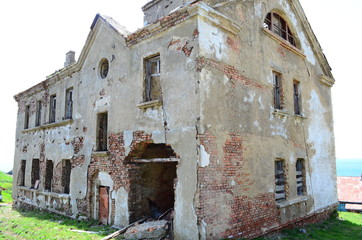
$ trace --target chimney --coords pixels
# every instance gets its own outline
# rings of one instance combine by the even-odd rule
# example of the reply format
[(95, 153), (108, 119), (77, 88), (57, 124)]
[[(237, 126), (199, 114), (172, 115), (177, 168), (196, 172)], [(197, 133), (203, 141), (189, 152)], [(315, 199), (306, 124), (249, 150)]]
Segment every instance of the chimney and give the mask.
[(68, 51), (70, 52), (66, 53), (66, 59), (64, 63), (64, 67), (66, 67), (74, 63), (75, 61), (75, 52), (73, 51)]
[(144, 26), (151, 24), (164, 17), (168, 15), (175, 9), (181, 6), (186, 4), (187, 2), (191, 2), (193, 1), (179, 0), (151, 0), (142, 7), (142, 9), (144, 13)]

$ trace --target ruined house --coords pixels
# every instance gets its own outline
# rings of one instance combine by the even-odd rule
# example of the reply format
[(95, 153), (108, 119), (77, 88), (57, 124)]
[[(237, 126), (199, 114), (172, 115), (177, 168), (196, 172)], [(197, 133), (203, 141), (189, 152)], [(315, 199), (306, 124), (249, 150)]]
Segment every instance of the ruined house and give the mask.
[(231, 1), (209, 0), (198, 1), (166, 0), (152, 0), (144, 6), (145, 26), (132, 34), (111, 18), (98, 14), (91, 25), (89, 35), (77, 61), (72, 51), (67, 54), (64, 67), (36, 85), (14, 96), (19, 106), (17, 122), (13, 196), (15, 206), (37, 207), (72, 217), (97, 219), (104, 224), (123, 226), (150, 214), (147, 198), (157, 203), (161, 211), (175, 208), (174, 235), (176, 239), (250, 238), (276, 231), (287, 226), (305, 224), (326, 218), (337, 206), (334, 139), (331, 91), (334, 81), (330, 67), (298, 0), (237, 0)]

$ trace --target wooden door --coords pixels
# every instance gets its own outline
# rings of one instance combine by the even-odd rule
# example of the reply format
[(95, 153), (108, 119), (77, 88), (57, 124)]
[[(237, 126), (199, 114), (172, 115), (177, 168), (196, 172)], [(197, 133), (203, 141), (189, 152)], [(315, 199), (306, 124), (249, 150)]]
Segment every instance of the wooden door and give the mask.
[(109, 208), (109, 198), (108, 187), (99, 187), (99, 219), (102, 224), (106, 225), (108, 224)]

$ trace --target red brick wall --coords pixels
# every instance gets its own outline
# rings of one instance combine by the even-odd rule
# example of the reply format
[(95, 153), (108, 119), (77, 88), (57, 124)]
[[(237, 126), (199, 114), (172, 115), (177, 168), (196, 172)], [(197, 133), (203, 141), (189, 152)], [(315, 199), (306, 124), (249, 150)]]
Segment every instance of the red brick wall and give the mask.
[[(230, 133), (223, 146), (223, 158), (217, 149), (216, 137), (208, 132), (198, 136), (198, 137), (205, 150), (210, 156), (210, 162), (208, 166), (203, 168), (198, 167), (199, 199), (199, 204), (196, 209), (199, 221), (204, 220), (206, 224), (207, 239), (236, 238), (252, 238), (290, 226), (300, 225), (325, 219), (329, 216), (330, 211), (314, 216), (309, 216), (301, 218), (282, 224), (280, 219), (279, 210), (276, 205), (274, 193), (263, 193), (252, 197), (245, 194), (255, 186), (243, 157), (243, 140), (242, 136), (235, 133)], [(234, 184), (230, 184), (232, 180)]]
[[(269, 228), (279, 221), (279, 213), (276, 208), (273, 193), (268, 193), (259, 195), (253, 198), (239, 194), (249, 190), (253, 185), (249, 171), (244, 164), (243, 153), (243, 141), (241, 136), (231, 132), (223, 147), (223, 158), (218, 165), (217, 160), (222, 155), (218, 153), (216, 143), (216, 137), (208, 133), (198, 136), (201, 144), (205, 147), (206, 152), (210, 153), (210, 163), (208, 167), (198, 169), (198, 175), (200, 190), (200, 205), (197, 209), (198, 217), (207, 223), (207, 239), (217, 239), (231, 237), (244, 237), (263, 234), (261, 228)], [(227, 214), (222, 206), (226, 206), (230, 214)], [(230, 183), (234, 180), (234, 184)]]
[[(92, 156), (90, 164), (88, 168), (88, 178), (87, 189), (88, 189), (86, 198), (78, 200), (79, 204), (78, 211), (84, 215), (90, 216), (89, 208), (91, 208), (92, 194), (92, 185), (99, 172), (107, 172), (111, 177), (113, 181), (113, 190), (117, 190), (121, 187), (124, 187), (129, 193), (129, 208), (134, 210), (138, 206), (140, 200), (137, 194), (137, 184), (140, 180), (141, 176), (139, 173), (139, 166), (131, 163), (125, 159), (125, 153), (123, 133), (110, 133), (108, 138), (109, 144), (108, 155), (99, 155), (95, 154)], [(133, 140), (131, 144), (131, 153), (137, 152), (137, 149), (145, 143), (152, 143), (152, 136), (141, 131), (137, 131), (133, 133)], [(130, 215), (131, 221), (134, 217), (133, 212), (131, 210)], [(73, 164), (79, 164), (78, 161)], [(84, 206), (88, 204), (88, 207)]]

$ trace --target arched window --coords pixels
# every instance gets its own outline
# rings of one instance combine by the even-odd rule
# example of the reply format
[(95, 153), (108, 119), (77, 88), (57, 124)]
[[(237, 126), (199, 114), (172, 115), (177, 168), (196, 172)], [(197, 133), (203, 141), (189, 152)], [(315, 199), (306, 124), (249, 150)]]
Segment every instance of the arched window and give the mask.
[(273, 12), (270, 12), (265, 19), (264, 24), (265, 22), (265, 27), (266, 27), (271, 31), (277, 35), (288, 41), (288, 42), (294, 46), (296, 46), (295, 40), (292, 33), (285, 20), (279, 15)]

